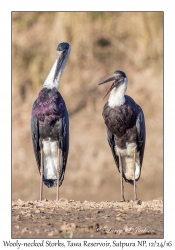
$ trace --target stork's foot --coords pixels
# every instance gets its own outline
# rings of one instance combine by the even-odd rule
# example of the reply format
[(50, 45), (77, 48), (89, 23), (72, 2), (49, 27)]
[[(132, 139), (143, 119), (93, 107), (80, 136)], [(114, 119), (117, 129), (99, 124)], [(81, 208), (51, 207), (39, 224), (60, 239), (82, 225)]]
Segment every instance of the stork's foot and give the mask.
[(57, 192), (55, 201), (58, 202), (59, 200), (59, 187), (57, 187)]
[(40, 201), (42, 201), (43, 189), (43, 175), (44, 171), (43, 156), (43, 151), (41, 148), (41, 158), (40, 173)]
[(58, 177), (57, 180), (57, 189), (56, 198), (56, 202), (60, 201), (59, 200), (59, 172), (61, 171), (58, 171), (57, 176)]
[(43, 181), (42, 172), (41, 174), (40, 187), (40, 197), (39, 201), (41, 202), (42, 201), (43, 189)]
[(58, 187), (56, 197), (55, 201), (58, 202), (59, 200), (59, 189)]
[[(40, 198), (39, 200), (41, 203), (42, 199), (42, 190), (40, 190)], [(42, 185), (42, 184), (41, 183), (41, 185)]]
[(134, 200), (137, 201), (138, 200), (136, 192), (136, 190), (133, 191), (135, 191), (134, 194)]
[(122, 202), (126, 202), (125, 198), (124, 197), (119, 201)]
[(56, 202), (60, 201), (59, 200), (59, 186), (60, 172), (60, 157), (61, 151), (59, 147), (58, 149), (58, 156), (57, 171), (57, 187)]
[(137, 199), (137, 205), (141, 205), (142, 203), (143, 202), (139, 199), (138, 201)]

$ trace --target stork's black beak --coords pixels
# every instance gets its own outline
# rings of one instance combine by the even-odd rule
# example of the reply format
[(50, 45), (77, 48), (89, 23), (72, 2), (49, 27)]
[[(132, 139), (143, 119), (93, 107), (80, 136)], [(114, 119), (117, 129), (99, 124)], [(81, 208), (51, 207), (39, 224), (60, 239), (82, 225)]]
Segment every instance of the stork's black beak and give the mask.
[(53, 82), (57, 79), (59, 71), (60, 71), (61, 67), (68, 52), (69, 51), (65, 50), (62, 52), (61, 53), (58, 58), (56, 67), (54, 77)]
[(101, 82), (97, 85), (100, 85), (111, 81), (115, 81), (114, 82), (108, 90), (104, 97), (100, 100), (102, 100), (108, 95), (115, 86), (115, 84), (119, 81), (115, 79), (117, 78), (114, 76), (112, 77), (107, 79), (102, 82)]
[(117, 79), (113, 76), (113, 77), (107, 79), (99, 83), (98, 85), (99, 85), (112, 81)]

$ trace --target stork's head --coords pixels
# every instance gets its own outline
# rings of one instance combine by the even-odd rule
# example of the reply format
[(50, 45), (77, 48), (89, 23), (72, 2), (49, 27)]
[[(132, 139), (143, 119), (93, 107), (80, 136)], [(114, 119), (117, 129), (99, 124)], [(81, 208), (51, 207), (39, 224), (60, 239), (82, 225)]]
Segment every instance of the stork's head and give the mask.
[(56, 67), (53, 81), (57, 80), (58, 78), (60, 79), (61, 74), (65, 67), (68, 60), (71, 48), (69, 44), (65, 42), (61, 43), (60, 43), (57, 48), (58, 58)]
[(65, 67), (69, 57), (71, 49), (71, 46), (67, 43), (65, 42), (58, 44), (57, 49), (58, 57), (51, 70), (45, 82), (44, 83), (44, 87), (51, 88), (56, 87), (57, 89), (59, 85), (59, 81), (61, 77), (61, 75)]
[(124, 93), (126, 90), (128, 81), (127, 78), (126, 74), (123, 71), (117, 70), (114, 72), (114, 76), (107, 79), (103, 81), (98, 84), (99, 85), (112, 81), (114, 81), (109, 89), (105, 95), (102, 99), (103, 99), (115, 88), (116, 90), (120, 88), (122, 85), (124, 88)]

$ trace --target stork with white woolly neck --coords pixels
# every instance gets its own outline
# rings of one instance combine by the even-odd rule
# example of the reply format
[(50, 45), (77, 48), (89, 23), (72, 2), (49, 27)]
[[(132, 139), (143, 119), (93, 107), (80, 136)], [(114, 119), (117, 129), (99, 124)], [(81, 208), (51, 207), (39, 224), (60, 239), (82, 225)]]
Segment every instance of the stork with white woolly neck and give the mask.
[(58, 90), (60, 78), (68, 60), (70, 54), (71, 48), (68, 43), (64, 42), (59, 44), (57, 48), (58, 56), (50, 72), (43, 85), (43, 89), (39, 93), (38, 97), (34, 103), (32, 108), (31, 125), (32, 140), (33, 144), (34, 152), (36, 160), (40, 175), (40, 200), (42, 200), (43, 188), (43, 182), (48, 187), (57, 186), (56, 200), (59, 201), (59, 186), (61, 186), (63, 181), (66, 168), (67, 161), (69, 148), (69, 118), (67, 109), (64, 101), (61, 95)]
[(109, 93), (110, 95), (108, 101), (105, 105), (102, 113), (106, 126), (108, 143), (109, 143), (116, 165), (120, 173), (121, 185), (121, 201), (125, 201), (123, 179), (134, 186), (134, 200), (138, 199), (137, 198), (136, 187), (136, 181), (138, 181), (140, 177), (143, 160), (145, 144), (146, 136), (146, 130), (145, 123), (144, 114), (140, 106), (129, 96), (125, 95), (127, 89), (128, 83), (128, 79), (125, 73), (119, 69), (114, 72), (114, 76), (98, 84), (99, 85), (112, 81), (114, 81), (104, 97), (101, 99), (104, 99)]

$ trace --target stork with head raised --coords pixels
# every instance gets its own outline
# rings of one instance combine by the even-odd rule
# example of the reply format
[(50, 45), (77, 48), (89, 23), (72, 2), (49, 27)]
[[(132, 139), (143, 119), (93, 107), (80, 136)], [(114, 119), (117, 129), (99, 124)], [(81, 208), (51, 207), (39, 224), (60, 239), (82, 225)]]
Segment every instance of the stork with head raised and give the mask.
[(128, 79), (126, 75), (123, 71), (116, 70), (113, 77), (99, 83), (99, 85), (112, 81), (114, 81), (104, 97), (103, 98), (110, 94), (108, 101), (105, 105), (102, 114), (106, 125), (108, 141), (116, 164), (120, 173), (121, 183), (121, 200), (125, 202), (123, 179), (134, 186), (134, 200), (138, 199), (137, 198), (136, 189), (136, 181), (138, 181), (140, 177), (143, 160), (145, 144), (146, 136), (146, 130), (145, 123), (144, 114), (140, 106), (129, 96), (125, 95), (128, 83)]
[(59, 186), (61, 186), (63, 181), (66, 168), (68, 154), (69, 148), (69, 118), (67, 109), (64, 101), (61, 95), (58, 90), (60, 78), (68, 60), (70, 54), (71, 48), (69, 44), (65, 42), (59, 44), (57, 48), (58, 56), (50, 72), (43, 85), (43, 89), (39, 93), (38, 97), (35, 101), (33, 105), (31, 119), (31, 129), (34, 152), (39, 172), (41, 176), (40, 183), (40, 200), (42, 200), (43, 186), (43, 182), (49, 188), (57, 185), (57, 191), (56, 200), (60, 199), (59, 198)]

